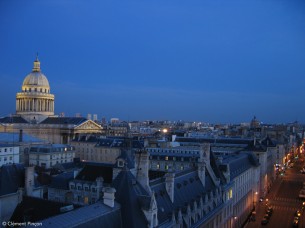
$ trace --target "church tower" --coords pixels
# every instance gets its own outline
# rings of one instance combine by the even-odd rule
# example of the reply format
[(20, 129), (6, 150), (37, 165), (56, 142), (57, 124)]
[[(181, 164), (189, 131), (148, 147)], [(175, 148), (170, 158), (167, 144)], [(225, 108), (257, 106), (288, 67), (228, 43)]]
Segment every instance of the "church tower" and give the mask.
[(40, 62), (37, 55), (33, 67), (32, 72), (25, 77), (22, 87), (22, 91), (16, 94), (16, 114), (21, 116), (28, 121), (32, 123), (38, 123), (50, 116), (54, 116), (54, 95), (50, 93), (50, 88), (48, 80), (46, 76), (41, 72), (40, 66)]

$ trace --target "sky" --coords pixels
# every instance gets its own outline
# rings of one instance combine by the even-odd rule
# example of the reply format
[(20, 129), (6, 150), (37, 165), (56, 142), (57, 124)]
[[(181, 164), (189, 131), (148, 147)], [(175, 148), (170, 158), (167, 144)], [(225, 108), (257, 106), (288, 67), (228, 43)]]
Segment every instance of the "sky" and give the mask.
[(21, 91), (22, 82), (32, 69), (36, 54), (38, 51), (42, 71), (48, 78), (51, 88), (51, 93), (55, 94), (55, 115), (64, 112), (66, 116), (74, 116), (77, 112), (86, 117), (88, 113), (97, 114), (99, 119), (116, 117), (122, 120), (174, 120), (199, 121), (213, 123), (235, 123), (248, 122), (255, 116), (264, 123), (284, 123), (298, 121), (305, 124), (305, 2), (300, 0), (196, 0), (192, 1), (178, 0), (117, 0), (43, 0), (0, 0), (0, 116), (6, 116), (15, 112), (16, 93)]

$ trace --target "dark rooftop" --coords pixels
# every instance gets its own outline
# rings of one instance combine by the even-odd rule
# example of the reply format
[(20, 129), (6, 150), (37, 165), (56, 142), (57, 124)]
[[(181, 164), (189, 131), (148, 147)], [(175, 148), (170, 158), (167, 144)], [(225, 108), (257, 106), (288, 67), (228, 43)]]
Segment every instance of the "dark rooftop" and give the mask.
[(79, 125), (84, 122), (88, 120), (87, 119), (82, 117), (48, 117), (48, 118), (41, 122), (40, 124), (60, 124), (75, 125)]
[(17, 116), (14, 116), (10, 117), (6, 117), (0, 118), (0, 123), (6, 124), (9, 123), (28, 123), (26, 120), (21, 117)]
[(17, 192), (18, 188), (20, 187), (24, 187), (24, 175), (25, 171), (24, 170), (24, 166), (21, 164), (11, 164), (7, 165), (2, 165), (0, 168), (0, 196), (8, 194)]

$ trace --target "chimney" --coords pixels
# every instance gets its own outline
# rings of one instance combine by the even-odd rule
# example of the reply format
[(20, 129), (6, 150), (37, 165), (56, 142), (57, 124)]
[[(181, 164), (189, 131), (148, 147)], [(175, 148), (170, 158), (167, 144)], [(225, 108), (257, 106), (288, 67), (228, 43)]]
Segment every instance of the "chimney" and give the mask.
[(23, 140), (23, 131), (21, 128), (19, 131), (19, 142), (22, 142)]
[(149, 166), (149, 154), (146, 150), (142, 150), (136, 155), (139, 157), (135, 160), (139, 163), (136, 164), (137, 170), (136, 178), (138, 183), (140, 183), (144, 189), (151, 193), (151, 190), (149, 186), (149, 178), (148, 174)]
[(166, 190), (171, 200), (171, 202), (174, 202), (174, 186), (175, 174), (173, 173), (167, 173), (165, 176), (165, 178)]
[(115, 192), (117, 191), (113, 188), (109, 187), (104, 187), (103, 190), (104, 195), (103, 198), (103, 203), (108, 206), (113, 208), (114, 206)]
[(31, 167), (26, 167), (25, 170), (25, 191), (27, 196), (32, 196), (34, 184), (34, 166), (29, 166)]
[(103, 177), (97, 177), (96, 179), (97, 193), (99, 197), (101, 193), (102, 192), (104, 180)]

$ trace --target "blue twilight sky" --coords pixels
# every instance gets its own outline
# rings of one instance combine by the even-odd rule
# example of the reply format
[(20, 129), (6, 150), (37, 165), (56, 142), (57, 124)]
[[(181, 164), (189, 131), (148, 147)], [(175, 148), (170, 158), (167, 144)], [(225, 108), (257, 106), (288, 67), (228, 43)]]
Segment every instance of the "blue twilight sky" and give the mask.
[(98, 114), (98, 118), (105, 116), (106, 118), (117, 117), (124, 120), (164, 119), (230, 123), (249, 122), (255, 114), (259, 120), (268, 123), (278, 123), (296, 121), (305, 122), (305, 1), (301, 0), (196, 0), (192, 1), (178, 0), (127, 0), (123, 1), (97, 0), (0, 0), (0, 117), (15, 112), (15, 96), (20, 90), (24, 78), (31, 71), (36, 52), (38, 52), (42, 70), (49, 80), (52, 92), (55, 96), (55, 114), (63, 112), (68, 116), (74, 116), (77, 112), (87, 117), (87, 113)]

